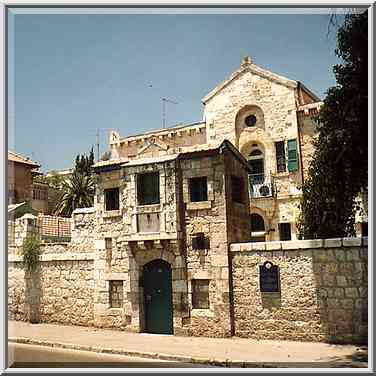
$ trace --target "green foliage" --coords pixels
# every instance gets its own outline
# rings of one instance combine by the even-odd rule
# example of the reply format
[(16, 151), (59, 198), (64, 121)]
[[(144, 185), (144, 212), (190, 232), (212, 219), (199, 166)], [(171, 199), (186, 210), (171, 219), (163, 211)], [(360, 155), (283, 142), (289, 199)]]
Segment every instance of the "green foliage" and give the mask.
[(62, 188), (62, 192), (58, 200), (57, 206), (54, 211), (56, 215), (71, 216), (72, 212), (77, 208), (89, 207), (93, 206), (94, 200), (94, 194), (95, 190), (93, 177), (91, 176), (81, 174), (75, 171), (70, 178), (63, 182)]
[(51, 176), (40, 175), (33, 178), (33, 181), (39, 183), (47, 184), (50, 188), (56, 189), (60, 189), (64, 180), (64, 176), (58, 175), (53, 171), (50, 172)]
[(297, 225), (302, 238), (322, 238), (351, 236), (355, 235), (354, 225), (356, 204), (355, 199), (361, 190), (367, 188), (368, 170), (367, 158), (368, 154), (368, 42), (368, 21), (367, 12), (360, 14), (347, 14), (344, 23), (339, 29), (337, 36), (338, 40), (336, 54), (342, 59), (342, 63), (334, 67), (337, 85), (329, 89), (317, 120), (319, 135), (315, 143), (316, 151), (309, 169), (309, 175), (303, 186), (303, 195), (301, 203), (301, 215)]
[(24, 240), (21, 251), (22, 253), (23, 263), (24, 269), (25, 267), (27, 271), (34, 271), (37, 266), (39, 260), (40, 248), (40, 241), (37, 235), (30, 235)]
[(91, 148), (90, 152), (88, 157), (86, 154), (80, 154), (76, 156), (75, 163), (75, 172), (81, 174), (88, 176), (92, 175), (91, 174), (91, 167), (94, 163), (94, 155), (93, 148)]

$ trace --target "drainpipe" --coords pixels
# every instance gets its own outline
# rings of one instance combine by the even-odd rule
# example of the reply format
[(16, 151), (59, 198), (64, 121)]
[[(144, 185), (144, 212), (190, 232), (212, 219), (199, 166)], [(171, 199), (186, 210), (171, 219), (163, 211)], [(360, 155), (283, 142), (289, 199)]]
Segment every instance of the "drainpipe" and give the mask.
[[(299, 151), (300, 159), (299, 157), (300, 162), (301, 176), (302, 181), (302, 185), (304, 185), (304, 178), (303, 163), (303, 159), (301, 145), (301, 136), (299, 118), (298, 112), (296, 109), (297, 125), (298, 137)], [(300, 82), (298, 82), (298, 88), (297, 86), (298, 95), (299, 97), (300, 91)]]
[(229, 278), (228, 276), (229, 282), (229, 300), (230, 328), (230, 333), (232, 337), (235, 336), (235, 317), (233, 289), (233, 274), (232, 261), (231, 244), (233, 243), (228, 243), (228, 260)]
[(298, 139), (300, 159), (301, 176), (302, 182), (302, 186), (304, 183), (304, 177), (303, 162), (303, 158), (301, 144), (301, 137), (300, 126), (298, 116), (299, 118), (298, 111), (297, 113), (297, 118), (298, 124), (297, 122), (298, 135)]

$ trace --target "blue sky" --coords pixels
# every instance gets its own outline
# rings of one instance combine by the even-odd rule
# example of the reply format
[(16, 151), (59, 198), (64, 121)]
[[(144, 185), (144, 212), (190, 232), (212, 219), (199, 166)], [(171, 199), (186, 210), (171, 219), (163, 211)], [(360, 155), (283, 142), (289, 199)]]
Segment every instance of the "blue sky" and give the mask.
[(327, 36), (328, 15), (244, 14), (155, 15), (125, 14), (13, 14), (9, 20), (9, 148), (31, 157), (40, 163), (43, 171), (72, 167), (76, 154), (89, 151), (96, 142), (96, 130), (100, 128), (101, 153), (108, 149), (108, 129), (116, 129), (124, 136), (162, 127), (162, 97), (169, 97), (179, 103), (167, 105), (167, 126), (202, 120), (202, 98), (240, 66), (242, 56), (251, 55), (256, 64), (284, 76), (301, 81), (322, 98), (329, 87), (335, 84), (332, 66), (339, 62), (334, 53), (336, 43), (334, 31)]

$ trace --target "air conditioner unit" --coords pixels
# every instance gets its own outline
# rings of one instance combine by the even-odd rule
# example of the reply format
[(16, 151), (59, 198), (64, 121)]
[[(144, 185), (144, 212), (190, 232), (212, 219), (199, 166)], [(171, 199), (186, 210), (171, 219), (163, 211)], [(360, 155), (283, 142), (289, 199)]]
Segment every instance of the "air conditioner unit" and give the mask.
[(261, 196), (265, 197), (270, 195), (270, 189), (267, 185), (263, 185), (259, 188), (259, 192)]

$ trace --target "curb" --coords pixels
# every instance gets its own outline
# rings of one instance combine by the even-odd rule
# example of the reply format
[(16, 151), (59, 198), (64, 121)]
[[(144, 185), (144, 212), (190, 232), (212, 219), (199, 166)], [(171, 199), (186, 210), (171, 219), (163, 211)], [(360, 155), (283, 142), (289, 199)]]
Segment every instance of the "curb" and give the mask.
[(299, 367), (312, 368), (363, 368), (368, 366), (363, 363), (358, 364), (351, 362), (338, 362), (334, 363), (318, 361), (314, 362), (264, 362), (223, 359), (212, 359), (160, 353), (148, 352), (135, 350), (117, 349), (86, 345), (48, 341), (24, 337), (9, 337), (7, 342), (43, 346), (48, 347), (65, 349), (86, 351), (104, 354), (122, 355), (130, 357), (136, 357), (162, 360), (188, 363), (205, 365), (217, 367), (238, 368), (295, 368)]
[[(55, 342), (44, 340), (40, 340), (24, 337), (9, 337), (8, 342), (43, 346), (56, 348), (76, 350), (87, 351), (105, 354), (122, 355), (132, 357), (136, 357), (161, 360), (199, 364), (214, 366), (229, 367), (231, 366), (232, 361), (228, 360), (210, 359), (169, 354), (158, 353), (133, 350), (119, 349), (105, 348), (97, 346), (83, 345), (69, 343)], [(239, 367), (239, 363), (243, 365), (244, 368), (244, 361), (236, 361), (237, 365), (233, 365), (232, 367)]]

